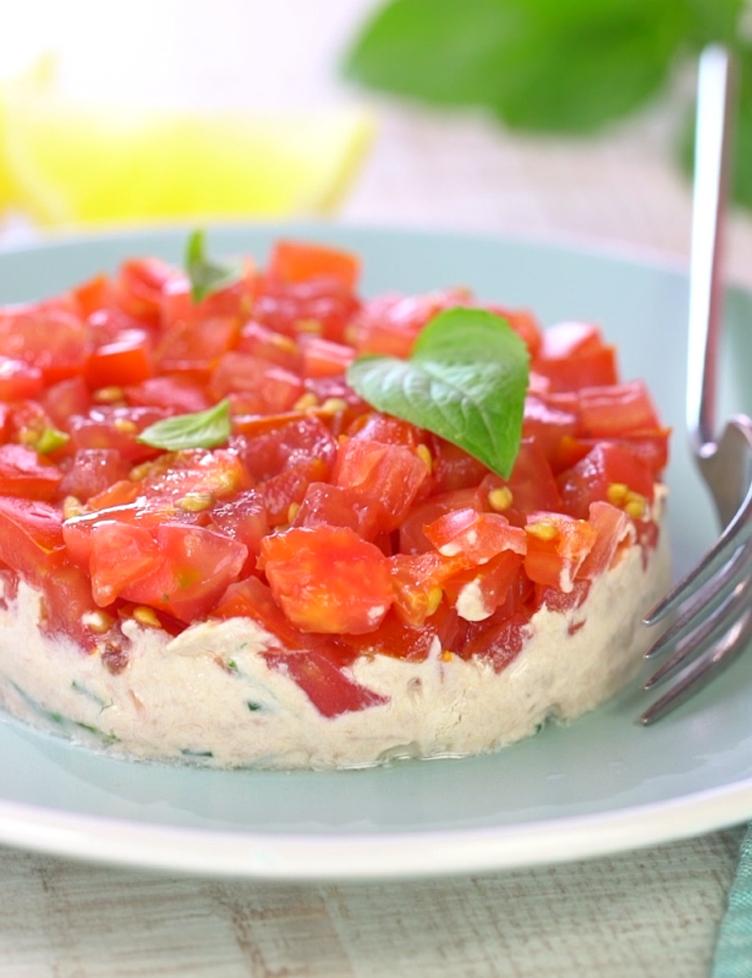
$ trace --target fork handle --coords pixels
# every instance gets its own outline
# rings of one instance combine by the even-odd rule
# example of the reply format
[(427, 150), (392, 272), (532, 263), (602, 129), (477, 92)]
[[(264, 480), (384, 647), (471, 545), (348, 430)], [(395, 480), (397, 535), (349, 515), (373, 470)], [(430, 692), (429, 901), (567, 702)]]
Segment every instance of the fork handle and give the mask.
[(732, 66), (730, 53), (720, 45), (711, 45), (704, 50), (700, 59), (698, 81), (690, 271), (686, 422), (694, 450), (701, 458), (715, 451), (717, 394), (716, 385), (722, 312), (721, 253), (725, 211), (730, 134), (731, 80)]

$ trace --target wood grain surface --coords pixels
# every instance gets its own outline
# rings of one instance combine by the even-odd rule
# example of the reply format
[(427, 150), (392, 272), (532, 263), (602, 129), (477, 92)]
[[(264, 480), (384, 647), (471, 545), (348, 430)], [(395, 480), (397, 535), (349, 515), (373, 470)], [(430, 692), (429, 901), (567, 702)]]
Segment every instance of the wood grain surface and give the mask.
[(414, 978), (699, 978), (706, 976), (716, 928), (735, 866), (740, 830), (733, 830), (613, 858), (474, 879), (313, 887), (267, 885), (163, 877), (83, 865), (0, 849), (0, 978), (392, 978), (406, 974)]

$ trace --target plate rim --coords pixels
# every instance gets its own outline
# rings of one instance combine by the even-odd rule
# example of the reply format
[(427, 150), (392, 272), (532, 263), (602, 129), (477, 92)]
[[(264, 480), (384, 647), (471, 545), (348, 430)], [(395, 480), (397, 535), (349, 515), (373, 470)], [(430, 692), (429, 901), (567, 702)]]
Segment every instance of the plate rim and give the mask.
[[(343, 881), (352, 882), (467, 875), (586, 859), (683, 839), (743, 822), (752, 815), (752, 777), (663, 801), (567, 818), (550, 817), (506, 826), (402, 832), (314, 835), (303, 833), (273, 833), (183, 828), (109, 816), (80, 815), (69, 811), (0, 800), (0, 844), (92, 863), (204, 876), (287, 882)], [(302, 219), (295, 220), (199, 222), (210, 232), (303, 233), (395, 235), (426, 239), (434, 237), (532, 247), (687, 277), (687, 261), (683, 256), (637, 244), (566, 232), (542, 235), (503, 228), (500, 232), (427, 226)], [(67, 230), (47, 234), (44, 239), (0, 245), (0, 264), (8, 257), (71, 247), (95, 247), (99, 241), (115, 242), (145, 236), (170, 238), (190, 230), (197, 222), (177, 222), (133, 227), (89, 229), (78, 235)], [(749, 284), (735, 279), (729, 287), (751, 294)]]

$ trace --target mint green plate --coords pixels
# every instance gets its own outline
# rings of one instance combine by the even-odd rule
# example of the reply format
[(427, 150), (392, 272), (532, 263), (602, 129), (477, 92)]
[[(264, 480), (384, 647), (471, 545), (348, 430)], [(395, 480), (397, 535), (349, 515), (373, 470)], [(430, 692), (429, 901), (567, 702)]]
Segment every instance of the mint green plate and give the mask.
[[(581, 857), (688, 836), (752, 817), (752, 655), (745, 655), (695, 699), (652, 729), (642, 729), (634, 720), (645, 700), (636, 687), (568, 728), (552, 728), (497, 755), (453, 761), (405, 762), (372, 771), (325, 773), (220, 772), (114, 760), (6, 721), (0, 723), (0, 842), (93, 860), (209, 874), (281, 879), (372, 878), (475, 872)], [(365, 291), (430, 289), (455, 284), (469, 284), (482, 297), (534, 308), (546, 323), (570, 317), (598, 321), (620, 348), (624, 377), (645, 377), (675, 435), (670, 473), (670, 519), (676, 572), (684, 571), (715, 536), (710, 502), (688, 456), (683, 421), (687, 277), (671, 267), (543, 244), (451, 234), (288, 225), (283, 233), (352, 247), (365, 258)], [(128, 255), (154, 254), (178, 260), (185, 234), (176, 230), (56, 243), (0, 255), (0, 303), (50, 295)], [(752, 410), (752, 296), (733, 291), (727, 306), (728, 331), (723, 379), (724, 411)], [(210, 241), (215, 252), (265, 254), (278, 229), (234, 227), (215, 230)]]

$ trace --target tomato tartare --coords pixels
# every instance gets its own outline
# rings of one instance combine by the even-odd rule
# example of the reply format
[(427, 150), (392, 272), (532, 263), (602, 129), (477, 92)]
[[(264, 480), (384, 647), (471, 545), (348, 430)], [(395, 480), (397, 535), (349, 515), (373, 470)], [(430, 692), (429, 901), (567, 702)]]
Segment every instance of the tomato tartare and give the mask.
[[(229, 268), (210, 263), (194, 235), (184, 269), (155, 258), (136, 258), (52, 298), (0, 309), (0, 703), (20, 718), (130, 755), (229, 766), (356, 767), (405, 756), (461, 755), (495, 749), (535, 732), (548, 718), (570, 720), (614, 694), (640, 662), (639, 617), (667, 587), (667, 549), (661, 520), (669, 436), (642, 381), (621, 381), (615, 351), (595, 325), (565, 321), (542, 331), (532, 312), (482, 302), (462, 287), (422, 294), (364, 298), (358, 293), (359, 259), (329, 246), (279, 241), (263, 267), (247, 259)], [(488, 357), (477, 357), (478, 400), (470, 334), (500, 338), (499, 377), (516, 370), (520, 396), (488, 388)]]

